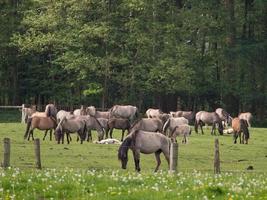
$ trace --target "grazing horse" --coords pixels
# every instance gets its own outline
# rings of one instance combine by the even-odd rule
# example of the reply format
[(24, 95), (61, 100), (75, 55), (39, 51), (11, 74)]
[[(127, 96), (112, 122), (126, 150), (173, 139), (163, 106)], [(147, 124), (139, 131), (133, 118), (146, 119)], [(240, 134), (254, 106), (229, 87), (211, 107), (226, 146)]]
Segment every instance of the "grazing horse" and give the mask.
[(73, 114), (77, 116), (86, 115), (86, 109), (82, 104), (80, 109), (75, 109), (73, 112)]
[(72, 133), (76, 133), (76, 131), (81, 139), (81, 145), (83, 142), (83, 140), (85, 140), (87, 128), (86, 127), (86, 121), (83, 119), (79, 117), (73, 117), (69, 119), (65, 116), (59, 123), (56, 128), (55, 133), (55, 137), (59, 145), (60, 143), (60, 138), (62, 141), (62, 145), (64, 142), (64, 135), (66, 132), (67, 136), (67, 141), (69, 145), (70, 141), (69, 134)]
[[(96, 118), (96, 119), (100, 124), (106, 136), (108, 133), (109, 128), (108, 126), (108, 122), (109, 120), (105, 118)], [(91, 131), (92, 130), (97, 130), (96, 126), (88, 130), (88, 134), (87, 141), (92, 140)], [(100, 136), (99, 140), (101, 138)]]
[(24, 137), (25, 140), (27, 138), (29, 141), (30, 137), (31, 136), (32, 136), (32, 140), (34, 140), (33, 133), (34, 129), (36, 128), (40, 130), (46, 130), (45, 134), (43, 138), (43, 140), (44, 140), (47, 134), (47, 131), (50, 130), (50, 140), (52, 140), (52, 129), (55, 129), (57, 125), (56, 120), (55, 118), (51, 117), (41, 117), (36, 116), (28, 118), (26, 131)]
[[(245, 138), (245, 143), (248, 144), (248, 140), (250, 135), (249, 133), (248, 126), (247, 122), (245, 120), (237, 118), (234, 118), (232, 121), (232, 126), (234, 134), (233, 136), (234, 138), (234, 142), (236, 145), (236, 141), (239, 136), (240, 140), (240, 144), (244, 144), (244, 140)], [(243, 133), (242, 138), (241, 137), (241, 133)]]
[(196, 114), (192, 111), (177, 111), (175, 112), (170, 112), (170, 115), (173, 117), (177, 117), (175, 118), (179, 117), (183, 117), (185, 118), (190, 122), (188, 123), (193, 123), (195, 115)]
[(129, 135), (129, 132), (131, 125), (129, 120), (128, 119), (118, 118), (112, 118), (108, 120), (108, 128), (106, 132), (106, 138), (108, 138), (108, 131), (111, 139), (112, 137), (113, 130), (114, 128), (118, 129), (121, 129), (122, 131), (121, 141), (123, 141), (124, 135), (125, 130), (127, 130)]
[(133, 123), (133, 120), (137, 117), (138, 113), (138, 111), (137, 107), (130, 105), (114, 105), (110, 110), (110, 117), (122, 118), (129, 119), (131, 123), (132, 121)]
[(148, 154), (155, 153), (155, 156), (157, 161), (157, 165), (155, 169), (155, 173), (157, 171), (161, 163), (160, 156), (160, 154), (162, 151), (169, 165), (170, 155), (170, 150), (169, 152), (171, 142), (169, 138), (159, 133), (153, 132), (146, 132), (141, 130), (137, 130), (133, 132), (132, 132), (128, 135), (120, 146), (118, 152), (118, 158), (121, 162), (122, 169), (126, 169), (127, 164), (128, 160), (128, 150), (130, 149), (132, 150), (135, 164), (135, 170), (139, 172), (140, 172), (140, 153)]
[(156, 109), (150, 108), (146, 111), (146, 115), (148, 118), (152, 118), (157, 117), (161, 114), (163, 114), (163, 113), (160, 109)]
[(164, 114), (160, 114), (156, 117), (159, 118), (162, 122), (164, 125), (166, 122), (171, 116), (170, 114), (162, 113)]
[(195, 120), (195, 130), (197, 134), (198, 132), (198, 126), (200, 126), (202, 133), (203, 134), (204, 134), (202, 126), (203, 127), (205, 124), (212, 125), (211, 135), (215, 135), (215, 129), (217, 124), (218, 126), (218, 130), (221, 135), (223, 134), (223, 127), (222, 122), (218, 114), (214, 112), (199, 111), (196, 115)]
[(238, 116), (239, 119), (242, 119), (246, 121), (248, 125), (248, 127), (251, 127), (251, 122), (253, 117), (251, 113), (249, 112), (245, 112), (247, 113), (240, 113)]
[(98, 119), (92, 116), (86, 115), (88, 116), (77, 116), (78, 119), (84, 120), (86, 124), (87, 134), (87, 141), (92, 140), (91, 130), (96, 130), (98, 134), (98, 139), (99, 141), (103, 139), (105, 131), (100, 122)]
[(163, 132), (166, 136), (167, 132), (168, 129), (170, 133), (172, 133), (176, 126), (182, 125), (184, 124), (188, 124), (188, 120), (187, 119), (183, 117), (180, 117), (176, 118), (173, 117), (169, 118), (166, 122), (163, 127)]
[(109, 119), (110, 115), (110, 112), (108, 111), (97, 111), (95, 107), (94, 106), (90, 106), (86, 108), (86, 113), (91, 116), (93, 116), (97, 118), (104, 118)]
[(218, 108), (214, 111), (219, 115), (219, 117), (223, 123), (224, 124), (224, 128), (225, 127), (231, 124), (232, 117), (231, 117), (229, 113), (227, 113), (224, 109), (220, 108)]
[(162, 130), (163, 124), (161, 120), (157, 118), (143, 118), (137, 121), (131, 126), (130, 131), (131, 132), (135, 131), (136, 130), (140, 130), (152, 132), (160, 132), (161, 134)]
[(182, 135), (183, 137), (182, 143), (186, 144), (187, 142), (187, 138), (190, 134), (191, 136), (191, 127), (187, 124), (183, 124), (185, 125), (180, 125), (175, 127), (170, 135), (170, 137), (173, 142), (177, 142), (176, 139), (176, 138), (178, 135)]

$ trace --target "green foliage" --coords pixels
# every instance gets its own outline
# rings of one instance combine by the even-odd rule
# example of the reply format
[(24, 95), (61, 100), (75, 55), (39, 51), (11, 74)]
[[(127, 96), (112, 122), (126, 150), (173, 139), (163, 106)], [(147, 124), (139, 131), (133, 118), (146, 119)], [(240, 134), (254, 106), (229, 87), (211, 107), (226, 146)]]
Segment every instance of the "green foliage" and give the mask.
[[(212, 110), (219, 106), (226, 107), (229, 112), (234, 115), (241, 110), (253, 111), (261, 121), (266, 113), (262, 112), (267, 103), (266, 75), (266, 36), (264, 1), (236, 1), (232, 4), (227, 1), (194, 0), (176, 1), (154, 0), (110, 1), (84, 0), (62, 1), (36, 0), (24, 2), (18, 1), (15, 7), (10, 3), (3, 3), (1, 10), (1, 32), (0, 36), (1, 46), (1, 65), (0, 76), (1, 84), (0, 91), (6, 97), (0, 100), (5, 104), (16, 94), (23, 94), (17, 101), (35, 103), (45, 103), (52, 100), (62, 105), (67, 97), (68, 104), (79, 104), (92, 101), (96, 105), (103, 103), (107, 106), (117, 103), (129, 103), (141, 106), (147, 102), (152, 102), (145, 106), (158, 106), (157, 97), (163, 98), (169, 95), (181, 97), (183, 102), (189, 102), (182, 105), (183, 109), (203, 109)], [(15, 92), (8, 91), (16, 85)], [(12, 79), (19, 79), (12, 85)], [(17, 75), (7, 75), (17, 71)], [(6, 20), (15, 22), (8, 24)], [(175, 104), (171, 109), (177, 109)], [(256, 108), (259, 101), (260, 108)]]

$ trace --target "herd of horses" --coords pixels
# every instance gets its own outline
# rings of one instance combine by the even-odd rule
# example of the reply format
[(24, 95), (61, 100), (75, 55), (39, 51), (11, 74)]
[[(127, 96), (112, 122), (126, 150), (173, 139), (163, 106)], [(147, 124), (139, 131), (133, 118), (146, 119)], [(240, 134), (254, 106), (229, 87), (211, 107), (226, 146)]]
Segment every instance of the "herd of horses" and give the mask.
[[(107, 111), (99, 111), (93, 106), (86, 107), (82, 106), (72, 112), (68, 112), (63, 110), (57, 111), (56, 107), (52, 104), (48, 104), (43, 112), (37, 112), (35, 108), (23, 108), (23, 112), (25, 117), (25, 121), (27, 125), (24, 137), (24, 139), (34, 139), (33, 134), (34, 129), (45, 130), (43, 141), (50, 130), (50, 140), (52, 140), (52, 133), (54, 129), (54, 136), (58, 144), (63, 143), (65, 134), (69, 145), (72, 139), (71, 134), (77, 133), (77, 139), (82, 144), (85, 140), (89, 141), (92, 140), (92, 130), (96, 130), (98, 137), (98, 142), (108, 137), (112, 138), (113, 128), (122, 130), (121, 143), (118, 152), (118, 158), (121, 162), (122, 168), (126, 169), (128, 158), (128, 150), (131, 149), (133, 153), (136, 171), (140, 171), (140, 153), (148, 154), (155, 153), (157, 164), (155, 171), (157, 171), (161, 163), (160, 154), (163, 153), (169, 164), (169, 151), (171, 142), (177, 142), (175, 138), (179, 135), (183, 136), (182, 143), (187, 143), (188, 138), (191, 134), (191, 125), (194, 125), (195, 131), (198, 135), (199, 126), (203, 135), (203, 126), (208, 125), (212, 125), (211, 135), (216, 135), (216, 130), (218, 130), (219, 134), (223, 135), (223, 130), (228, 126), (232, 127), (234, 142), (235, 144), (239, 136), (240, 144), (248, 144), (249, 134), (249, 128), (251, 125), (252, 113), (240, 113), (239, 116), (234, 118), (222, 108), (218, 108), (213, 112), (200, 111), (196, 113), (192, 111), (179, 111), (167, 113), (163, 113), (160, 109), (147, 109), (146, 114), (147, 118), (140, 118), (140, 114), (136, 106), (128, 105), (115, 105)], [(127, 130), (127, 136), (124, 140), (124, 134)]]

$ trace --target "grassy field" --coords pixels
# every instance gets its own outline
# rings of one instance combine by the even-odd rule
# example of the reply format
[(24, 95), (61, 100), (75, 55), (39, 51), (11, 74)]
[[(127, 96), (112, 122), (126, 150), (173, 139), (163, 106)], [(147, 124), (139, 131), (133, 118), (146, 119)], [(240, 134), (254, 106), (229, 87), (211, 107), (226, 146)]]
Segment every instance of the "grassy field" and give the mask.
[[(131, 152), (129, 152), (128, 170), (121, 170), (117, 155), (118, 145), (103, 145), (88, 143), (80, 144), (74, 141), (70, 144), (59, 145), (54, 141), (41, 141), (41, 154), (43, 170), (39, 171), (34, 169), (34, 150), (33, 141), (24, 141), (23, 137), (26, 125), (18, 123), (0, 123), (0, 142), (5, 137), (11, 138), (11, 169), (5, 171), (0, 169), (0, 198), (5, 199), (22, 199), (21, 197), (28, 199), (131, 199), (230, 199), (267, 199), (267, 129), (261, 128), (251, 128), (251, 138), (248, 145), (233, 144), (231, 135), (218, 136), (220, 144), (220, 151), (222, 175), (217, 177), (213, 176), (214, 136), (209, 135), (210, 129), (205, 130), (206, 135), (198, 135), (193, 132), (187, 145), (180, 143), (182, 138), (179, 138), (179, 174), (170, 177), (167, 172), (167, 164), (162, 154), (162, 164), (160, 168), (162, 171), (156, 174), (153, 173), (156, 163), (154, 155), (141, 155), (141, 175), (134, 172), (134, 164)], [(36, 130), (34, 134), (36, 138), (43, 138), (43, 132)], [(121, 133), (116, 130), (114, 135), (118, 140)], [(0, 147), (0, 158), (2, 161), (3, 148)], [(247, 170), (247, 166), (253, 166), (253, 170)], [(96, 133), (93, 133), (94, 139), (96, 139)]]

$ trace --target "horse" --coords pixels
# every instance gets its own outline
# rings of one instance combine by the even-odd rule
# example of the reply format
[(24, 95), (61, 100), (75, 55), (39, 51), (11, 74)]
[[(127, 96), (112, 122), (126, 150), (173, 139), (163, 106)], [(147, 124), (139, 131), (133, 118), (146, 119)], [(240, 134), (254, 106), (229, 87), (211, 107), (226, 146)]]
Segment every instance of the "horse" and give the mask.
[(157, 117), (161, 114), (163, 114), (163, 113), (160, 109), (156, 109), (150, 108), (146, 111), (146, 115), (148, 118), (152, 118)]
[(24, 137), (25, 140), (27, 138), (29, 141), (30, 137), (31, 136), (32, 136), (32, 140), (34, 140), (33, 133), (34, 129), (36, 128), (40, 130), (44, 130), (46, 131), (44, 136), (43, 139), (44, 141), (47, 134), (48, 130), (50, 130), (50, 142), (52, 139), (52, 129), (55, 129), (57, 125), (56, 119), (52, 117), (40, 117), (36, 116), (28, 118), (27, 122), (27, 126), (26, 131)]
[[(235, 118), (232, 121), (232, 126), (234, 134), (233, 136), (234, 138), (234, 142), (236, 145), (236, 141), (239, 136), (240, 140), (240, 144), (244, 144), (244, 140), (245, 138), (245, 143), (248, 144), (248, 140), (250, 135), (249, 133), (247, 121), (243, 119)], [(241, 133), (243, 133), (242, 138), (241, 137)]]
[(64, 117), (69, 118), (71, 118), (75, 116), (70, 112), (68, 112), (64, 110), (60, 110), (57, 114), (56, 117), (58, 124)]
[(108, 131), (111, 139), (112, 137), (113, 130), (114, 128), (118, 129), (121, 129), (122, 131), (121, 141), (123, 141), (124, 135), (125, 130), (127, 130), (129, 135), (129, 132), (131, 125), (129, 120), (128, 119), (118, 118), (112, 118), (108, 120), (108, 128), (106, 132), (106, 138), (108, 138)]
[[(96, 119), (100, 124), (106, 136), (107, 136), (108, 132), (108, 119), (104, 118), (96, 118)], [(88, 133), (89, 133), (87, 139), (88, 143), (90, 139), (91, 140), (92, 140), (91, 131), (92, 130), (98, 130), (94, 127), (90, 129), (89, 128)], [(101, 138), (100, 136), (99, 140)]]
[(223, 127), (222, 122), (218, 114), (214, 112), (199, 111), (196, 115), (195, 120), (195, 132), (198, 133), (198, 126), (200, 126), (203, 135), (204, 133), (202, 128), (205, 124), (212, 125), (211, 135), (215, 135), (215, 129), (217, 124), (218, 126), (218, 130), (221, 135), (223, 134)]
[(76, 118), (84, 120), (86, 122), (87, 136), (87, 141), (92, 140), (91, 130), (96, 130), (98, 134), (98, 139), (99, 141), (103, 139), (104, 135), (105, 131), (106, 132), (104, 128), (102, 126), (99, 120), (96, 118), (92, 116), (86, 115), (88, 116), (79, 116)]
[(238, 116), (239, 119), (242, 119), (246, 121), (248, 125), (248, 127), (251, 127), (251, 122), (253, 117), (251, 113), (249, 112), (245, 112), (247, 113), (240, 113)]
[(91, 116), (93, 116), (97, 118), (104, 118), (109, 119), (110, 115), (110, 112), (108, 111), (97, 111), (94, 106), (90, 106), (86, 108), (86, 113)]
[(191, 136), (191, 128), (188, 124), (184, 124), (182, 125), (176, 126), (173, 130), (170, 135), (170, 137), (173, 142), (177, 142), (176, 139), (177, 136), (179, 135), (183, 135), (183, 138), (182, 143), (186, 144), (187, 142), (187, 138), (190, 134)]
[(110, 112), (110, 117), (121, 118), (129, 119), (131, 123), (132, 121), (133, 123), (134, 118), (136, 118), (138, 114), (138, 110), (137, 107), (130, 105), (115, 105), (109, 110)]
[(136, 130), (140, 130), (152, 132), (162, 132), (162, 130), (163, 124), (161, 120), (157, 118), (143, 118), (137, 121), (131, 126), (130, 131), (131, 132)]
[(83, 119), (79, 117), (73, 117), (69, 119), (65, 116), (59, 123), (56, 128), (55, 131), (55, 137), (59, 145), (60, 143), (60, 138), (62, 141), (62, 145), (64, 142), (64, 135), (66, 132), (67, 136), (67, 141), (69, 145), (70, 141), (69, 134), (72, 133), (76, 133), (76, 131), (81, 139), (81, 145), (83, 142), (83, 140), (85, 140), (87, 128), (86, 127), (86, 121)]
[(140, 130), (136, 130), (132, 132), (131, 132), (125, 139), (120, 146), (118, 152), (118, 158), (121, 162), (121, 165), (122, 169), (126, 169), (128, 160), (128, 150), (130, 149), (132, 150), (135, 164), (135, 170), (139, 172), (140, 172), (140, 153), (148, 154), (155, 153), (155, 156), (157, 161), (157, 165), (155, 169), (155, 172), (157, 172), (159, 167), (161, 163), (160, 156), (160, 155), (162, 151), (169, 165), (170, 157), (170, 150), (169, 152), (171, 142), (170, 139), (162, 134), (154, 132), (148, 132)]
[(73, 112), (73, 114), (77, 116), (86, 115), (87, 113), (86, 114), (86, 109), (82, 104), (80, 109), (75, 109)]
[(225, 127), (231, 124), (232, 117), (231, 117), (229, 113), (227, 113), (224, 109), (220, 108), (218, 108), (214, 111), (219, 115), (219, 117), (223, 123), (224, 124), (224, 128)]
[(179, 117), (183, 117), (185, 118), (190, 122), (188, 123), (193, 123), (195, 115), (196, 114), (192, 111), (177, 111), (175, 112), (170, 112), (170, 115), (173, 117), (177, 117), (175, 118)]
[(172, 117), (170, 118), (166, 121), (166, 122), (163, 127), (163, 134), (167, 135), (165, 134), (167, 134), (167, 130), (169, 130), (170, 133), (172, 133), (175, 127), (180, 125), (187, 124), (189, 123), (187, 119), (183, 117), (177, 117), (179, 118)]

